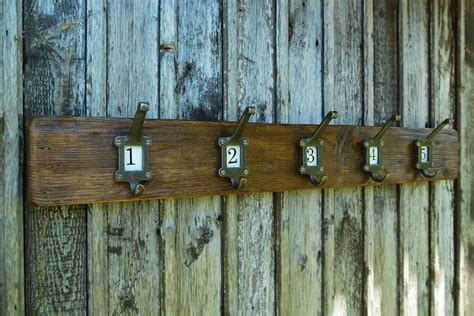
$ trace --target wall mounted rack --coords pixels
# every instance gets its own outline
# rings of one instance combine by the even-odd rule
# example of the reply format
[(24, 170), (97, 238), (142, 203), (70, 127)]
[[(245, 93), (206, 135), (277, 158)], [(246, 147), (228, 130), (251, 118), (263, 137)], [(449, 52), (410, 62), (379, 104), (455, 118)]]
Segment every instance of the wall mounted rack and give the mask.
[[(247, 139), (245, 168), (248, 168), (246, 185), (236, 191), (229, 179), (218, 173), (222, 168), (222, 146), (218, 142), (219, 138), (232, 135), (236, 127), (236, 122), (212, 122), (165, 120), (148, 120), (144, 122), (142, 133), (145, 139), (150, 139), (147, 157), (151, 174), (141, 195), (131, 193), (131, 183), (119, 182), (116, 178), (119, 157), (117, 144), (113, 142), (119, 135), (129, 135), (131, 119), (76, 117), (36, 117), (29, 120), (27, 139), (27, 169), (28, 195), (31, 202), (43, 206), (108, 202), (258, 192), (275, 192), (293, 190), (378, 185), (364, 169), (365, 157), (364, 141), (375, 137), (382, 127), (372, 127), (329, 125), (319, 137), (325, 141), (319, 154), (324, 162), (324, 181), (315, 185), (301, 171), (303, 153), (300, 141), (315, 134), (316, 125), (289, 124), (247, 124), (241, 134)], [(431, 167), (438, 171), (435, 178), (425, 177), (416, 167), (416, 141), (425, 139), (433, 130), (392, 127), (385, 130), (383, 149), (378, 153), (383, 160), (383, 167), (391, 173), (383, 184), (396, 184), (457, 178), (459, 163), (458, 133), (451, 128), (438, 129), (436, 137), (430, 138), (432, 147)]]

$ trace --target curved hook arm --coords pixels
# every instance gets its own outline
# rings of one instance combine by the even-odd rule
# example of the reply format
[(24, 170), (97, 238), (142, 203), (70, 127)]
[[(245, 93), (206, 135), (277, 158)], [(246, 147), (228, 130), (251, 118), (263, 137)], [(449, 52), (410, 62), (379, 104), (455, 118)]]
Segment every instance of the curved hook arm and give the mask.
[(130, 184), (131, 191), (134, 196), (139, 196), (143, 194), (144, 190), (144, 185), (138, 183), (132, 182)]
[(247, 179), (245, 178), (241, 178), (240, 180), (237, 178), (232, 177), (231, 180), (232, 187), (237, 190), (243, 189), (245, 186), (247, 182)]
[(387, 180), (389, 179), (390, 175), (391, 174), (387, 173), (384, 176), (380, 177), (379, 175), (375, 173), (371, 173), (371, 177), (374, 181), (382, 184), (383, 183)]
[(426, 178), (430, 179), (435, 177), (439, 174), (441, 170), (439, 169), (437, 170), (433, 173), (428, 172), (428, 170), (426, 169), (421, 169), (421, 174)]
[(328, 177), (326, 176), (322, 176), (320, 180), (318, 180), (318, 178), (314, 175), (310, 175), (310, 181), (314, 186), (315, 184), (315, 186), (324, 184), (328, 179)]

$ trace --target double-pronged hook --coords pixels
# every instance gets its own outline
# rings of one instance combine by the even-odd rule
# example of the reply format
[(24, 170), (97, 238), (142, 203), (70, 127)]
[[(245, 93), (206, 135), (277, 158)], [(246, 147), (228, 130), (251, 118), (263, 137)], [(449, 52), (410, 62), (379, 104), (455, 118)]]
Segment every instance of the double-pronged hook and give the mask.
[(421, 174), (426, 178), (430, 179), (435, 177), (442, 171), (439, 169), (433, 172), (431, 172), (427, 169), (432, 168), (433, 160), (433, 144), (432, 139), (447, 125), (454, 121), (451, 119), (446, 119), (437, 127), (424, 139), (415, 141), (415, 167), (420, 170)]
[(249, 170), (246, 165), (246, 148), (249, 144), (249, 139), (240, 137), (252, 114), (256, 113), (256, 107), (247, 107), (239, 121), (237, 127), (236, 127), (232, 136), (219, 138), (218, 143), (221, 148), (221, 167), (217, 173), (222, 177), (229, 177), (231, 181), (231, 184), (234, 189), (243, 189), (247, 183), (247, 179), (244, 177), (249, 175)]
[[(382, 138), (388, 130), (396, 121), (400, 121), (401, 117), (398, 115), (393, 115), (387, 122), (383, 127), (377, 134), (373, 139), (367, 139), (363, 142), (365, 162), (364, 163), (363, 170), (370, 173), (371, 177), (374, 181), (379, 183), (383, 183), (389, 179), (390, 175), (391, 174), (387, 173), (383, 165), (381, 157), (381, 149), (384, 145)], [(385, 173), (382, 175), (381, 173)]]
[(322, 176), (318, 178), (324, 171), (324, 167), (322, 163), (322, 156), (324, 141), (321, 137), (322, 134), (332, 120), (338, 117), (338, 112), (334, 111), (330, 111), (325, 117), (323, 121), (316, 130), (312, 137), (308, 138), (304, 138), (299, 141), (299, 144), (302, 150), (301, 159), (300, 174), (309, 175), (310, 181), (313, 185), (322, 185), (328, 180), (328, 176)]

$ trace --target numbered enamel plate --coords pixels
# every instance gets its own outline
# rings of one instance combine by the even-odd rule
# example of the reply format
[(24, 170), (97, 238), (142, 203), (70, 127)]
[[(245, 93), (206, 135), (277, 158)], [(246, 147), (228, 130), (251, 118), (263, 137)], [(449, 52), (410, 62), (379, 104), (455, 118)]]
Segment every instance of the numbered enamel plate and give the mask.
[(114, 142), (118, 149), (118, 169), (115, 173), (115, 179), (120, 182), (128, 182), (136, 185), (141, 181), (146, 181), (152, 179), (152, 174), (149, 165), (149, 147), (151, 144), (151, 138), (144, 136), (140, 138), (138, 142), (130, 142), (128, 136), (117, 136)]
[(415, 156), (416, 168), (419, 169), (425, 169), (432, 168), (432, 154), (433, 156), (432, 150), (433, 146), (431, 141), (416, 141), (415, 144)]
[(301, 154), (301, 160), (300, 173), (307, 175), (319, 175), (323, 173), (324, 169), (321, 159), (322, 147), (324, 143), (324, 140), (320, 139), (311, 140), (310, 138), (300, 140)]
[(243, 177), (247, 176), (249, 172), (246, 166), (246, 148), (249, 143), (249, 139), (245, 138), (230, 140), (226, 137), (219, 138), (218, 144), (221, 148), (221, 159), (222, 163), (221, 167), (218, 172), (221, 177), (229, 177), (234, 178)]
[(421, 163), (429, 163), (431, 159), (430, 158), (429, 147), (427, 146), (421, 146), (420, 155), (420, 159)]
[(371, 146), (370, 148), (369, 146), (369, 165), (378, 165), (380, 164), (379, 155), (379, 147), (375, 146)]

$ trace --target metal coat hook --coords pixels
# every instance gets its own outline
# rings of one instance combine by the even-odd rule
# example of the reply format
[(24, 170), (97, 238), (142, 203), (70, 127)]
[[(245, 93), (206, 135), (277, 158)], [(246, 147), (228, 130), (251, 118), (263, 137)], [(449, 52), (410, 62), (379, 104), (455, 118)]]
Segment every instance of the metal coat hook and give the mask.
[(138, 105), (132, 127), (128, 136), (117, 136), (114, 142), (118, 149), (118, 169), (115, 173), (115, 179), (119, 182), (129, 182), (131, 191), (134, 196), (140, 196), (144, 191), (144, 185), (139, 183), (142, 181), (148, 181), (153, 177), (149, 165), (149, 147), (151, 144), (151, 138), (146, 136), (141, 135), (146, 113), (150, 108), (148, 103), (144, 102), (140, 102)]
[(247, 107), (244, 112), (237, 125), (231, 137), (221, 137), (218, 139), (218, 143), (221, 148), (221, 167), (217, 173), (222, 177), (229, 177), (233, 188), (236, 189), (243, 189), (247, 183), (247, 179), (244, 177), (249, 175), (249, 170), (246, 164), (246, 148), (249, 144), (249, 139), (240, 137), (252, 114), (256, 113), (256, 107)]
[(419, 169), (422, 175), (427, 178), (433, 178), (437, 176), (441, 170), (439, 169), (432, 173), (427, 169), (432, 168), (433, 160), (432, 162), (433, 154), (433, 146), (432, 139), (447, 125), (453, 122), (453, 120), (449, 118), (445, 120), (437, 127), (424, 139), (415, 141), (415, 165), (416, 169)]
[[(367, 139), (363, 142), (364, 150), (364, 157), (365, 159), (363, 169), (366, 173), (367, 172), (371, 173), (371, 177), (375, 182), (382, 183), (389, 179), (390, 175), (384, 168), (381, 158), (381, 149), (384, 145), (382, 138), (388, 130), (396, 121), (400, 121), (401, 116), (397, 115), (393, 115), (387, 122), (383, 127), (377, 134), (373, 139)], [(385, 173), (384, 175), (380, 175), (381, 171)]]
[(304, 138), (299, 141), (299, 144), (302, 150), (301, 160), (300, 173), (305, 175), (309, 175), (310, 181), (313, 185), (319, 185), (323, 184), (327, 181), (328, 177), (324, 175), (320, 178), (317, 177), (324, 172), (324, 167), (322, 163), (322, 156), (324, 141), (321, 137), (322, 134), (332, 120), (338, 117), (338, 112), (334, 111), (330, 111), (325, 117), (323, 121), (316, 130), (312, 137), (308, 138)]

